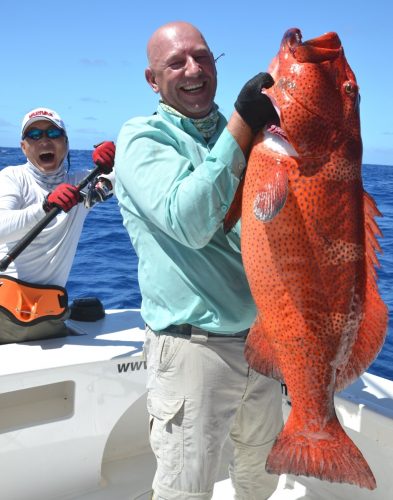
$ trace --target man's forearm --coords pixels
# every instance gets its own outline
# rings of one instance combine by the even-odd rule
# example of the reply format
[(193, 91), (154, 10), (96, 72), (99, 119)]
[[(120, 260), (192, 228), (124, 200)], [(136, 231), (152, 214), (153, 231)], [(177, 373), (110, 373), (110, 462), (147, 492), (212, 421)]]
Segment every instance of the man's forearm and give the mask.
[(237, 142), (243, 153), (248, 158), (249, 149), (254, 138), (254, 135), (251, 129), (247, 124), (241, 117), (236, 110), (232, 113), (227, 125), (228, 130)]

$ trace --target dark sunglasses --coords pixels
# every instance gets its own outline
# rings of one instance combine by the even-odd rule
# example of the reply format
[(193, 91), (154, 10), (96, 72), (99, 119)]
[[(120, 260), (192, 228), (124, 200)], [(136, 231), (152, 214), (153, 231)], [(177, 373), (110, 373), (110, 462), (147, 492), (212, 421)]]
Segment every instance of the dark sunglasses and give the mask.
[(34, 128), (30, 129), (24, 134), (23, 139), (27, 137), (33, 140), (37, 140), (41, 139), (44, 135), (48, 138), (51, 139), (56, 139), (65, 135), (64, 129), (60, 129), (56, 127), (51, 127), (46, 130), (43, 130), (38, 128)]

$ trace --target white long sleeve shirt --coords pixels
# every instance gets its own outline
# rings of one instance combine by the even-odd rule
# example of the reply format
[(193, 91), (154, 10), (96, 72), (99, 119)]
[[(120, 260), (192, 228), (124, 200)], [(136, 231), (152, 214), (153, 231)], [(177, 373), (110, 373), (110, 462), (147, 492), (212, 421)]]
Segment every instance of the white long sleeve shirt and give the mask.
[[(83, 203), (79, 203), (67, 213), (61, 211), (9, 266), (4, 274), (32, 283), (65, 286), (69, 275), (85, 218), (88, 212)], [(43, 201), (50, 190), (40, 185), (31, 173), (27, 164), (7, 167), (0, 171), (0, 259), (7, 255), (20, 239), (28, 233), (46, 214), (42, 207)], [(80, 171), (73, 173), (66, 173), (62, 182), (76, 184), (87, 175), (88, 171)]]

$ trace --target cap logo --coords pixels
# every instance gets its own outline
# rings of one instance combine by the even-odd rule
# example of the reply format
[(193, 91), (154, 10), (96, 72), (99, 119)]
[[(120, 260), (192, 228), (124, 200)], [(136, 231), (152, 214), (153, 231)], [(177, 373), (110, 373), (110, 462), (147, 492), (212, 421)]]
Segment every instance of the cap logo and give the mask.
[(53, 113), (43, 110), (39, 110), (34, 112), (29, 115), (29, 119), (30, 119), (37, 116), (48, 116), (53, 117)]

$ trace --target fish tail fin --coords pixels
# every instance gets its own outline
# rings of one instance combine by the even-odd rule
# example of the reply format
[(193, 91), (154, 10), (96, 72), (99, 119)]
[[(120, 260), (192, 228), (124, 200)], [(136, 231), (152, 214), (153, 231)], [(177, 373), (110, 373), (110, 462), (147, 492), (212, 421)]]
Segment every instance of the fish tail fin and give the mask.
[(280, 474), (284, 473), (297, 475), (312, 476), (322, 480), (333, 482), (353, 484), (371, 490), (376, 488), (376, 482), (373, 474), (362, 454), (342, 428), (336, 416), (327, 424), (323, 430), (316, 432), (311, 432), (306, 429), (295, 429), (290, 425), (291, 414), (287, 423), (275, 442), (266, 462), (266, 469), (269, 473)]
[(364, 316), (359, 328), (357, 338), (353, 347), (348, 361), (345, 366), (338, 369), (336, 379), (336, 391), (341, 391), (359, 377), (368, 367), (376, 357), (383, 345), (386, 336), (388, 320), (388, 311), (387, 307), (379, 295), (377, 284), (377, 277), (375, 269), (379, 264), (376, 253), (382, 251), (375, 236), (383, 236), (374, 218), (381, 215), (372, 197), (365, 192), (364, 195), (364, 208), (366, 232), (366, 290), (364, 306)]
[(244, 354), (249, 366), (256, 371), (268, 377), (281, 381), (283, 381), (283, 379), (274, 351), (271, 346), (266, 337), (260, 317), (258, 316), (247, 337)]

